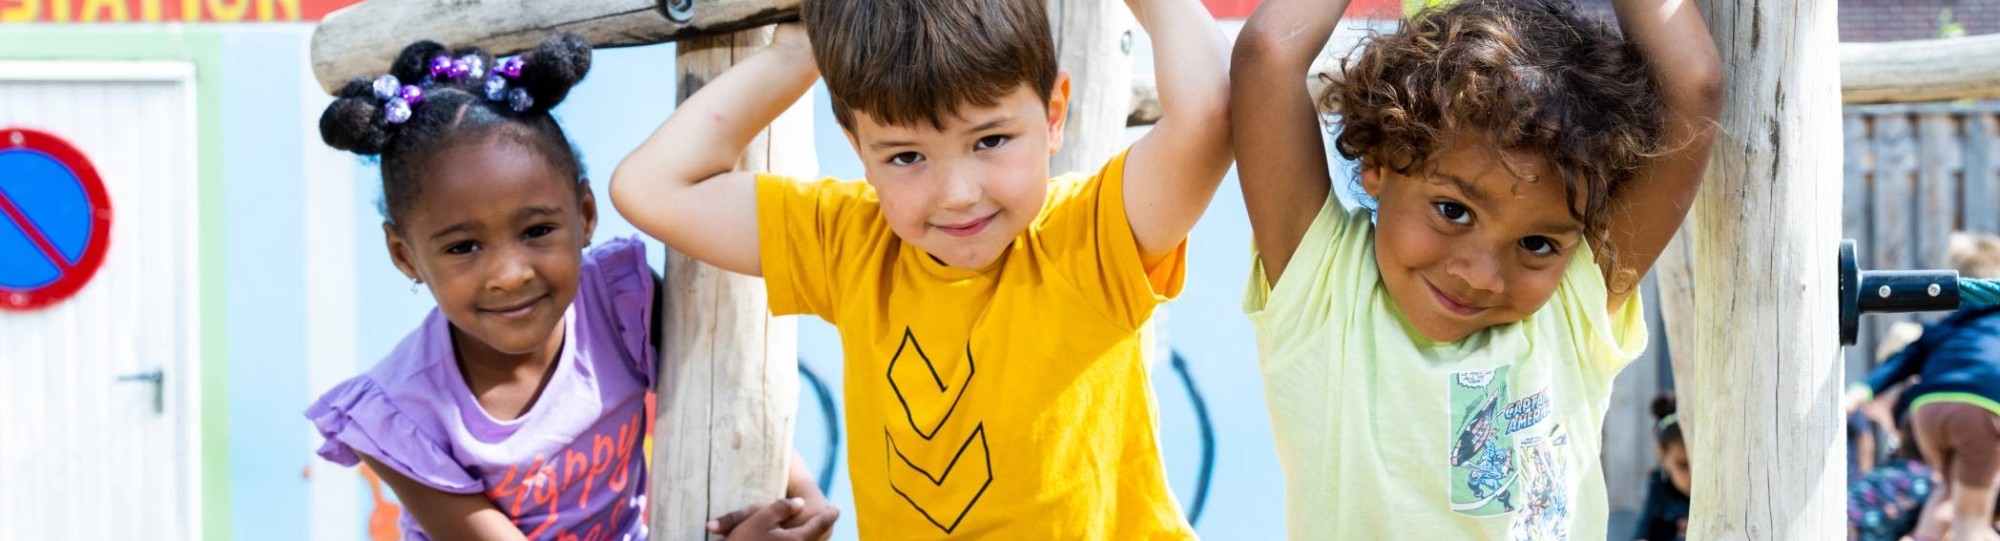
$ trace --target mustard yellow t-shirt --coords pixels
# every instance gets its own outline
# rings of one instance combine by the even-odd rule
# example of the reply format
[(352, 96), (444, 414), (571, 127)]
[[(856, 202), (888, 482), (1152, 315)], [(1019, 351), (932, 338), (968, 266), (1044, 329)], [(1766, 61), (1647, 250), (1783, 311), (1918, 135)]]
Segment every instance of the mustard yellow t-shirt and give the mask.
[(1260, 266), (1254, 268), (1244, 307), (1257, 333), (1268, 406), (1286, 486), (1289, 532), (1294, 539), (1605, 540), (1608, 509), (1600, 461), (1601, 427), (1616, 373), (1645, 347), (1646, 336), (1640, 299), (1635, 295), (1615, 314), (1606, 314), (1607, 287), (1588, 247), (1577, 250), (1549, 303), (1521, 322), (1489, 328), (1456, 343), (1429, 342), (1409, 327), (1379, 279), (1370, 212), (1346, 210), (1331, 196), (1273, 289)]
[(838, 328), (845, 355), (845, 408), (855, 521), (862, 539), (1146, 540), (1194, 537), (1168, 487), (1156, 432), (1157, 415), (1137, 331), (1156, 306), (1178, 294), (1183, 280), (1185, 245), (1153, 269), (1144, 268), (1124, 210), (1121, 153), (1093, 177), (1069, 176), (1051, 180), (1045, 208), (994, 264), (983, 270), (951, 269), (893, 235), (883, 217), (874, 191), (866, 182), (804, 181), (769, 175), (758, 176), (759, 238), (770, 307), (775, 314), (817, 314)]

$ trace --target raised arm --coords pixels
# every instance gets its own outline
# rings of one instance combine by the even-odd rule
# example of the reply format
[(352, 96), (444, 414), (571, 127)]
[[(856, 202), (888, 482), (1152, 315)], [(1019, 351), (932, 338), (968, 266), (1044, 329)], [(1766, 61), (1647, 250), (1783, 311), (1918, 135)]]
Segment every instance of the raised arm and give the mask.
[(756, 276), (761, 274), (754, 173), (734, 171), (739, 157), (754, 137), (807, 91), (818, 74), (804, 31), (796, 24), (779, 25), (772, 44), (727, 70), (679, 105), (667, 121), (618, 166), (613, 175), (610, 190), (614, 207), (640, 230), (697, 259), (729, 271)]
[(482, 494), (456, 494), (444, 492), (417, 482), (365, 455), (360, 455), (361, 460), (389, 486), (406, 509), (431, 539), (442, 541), (525, 541), (525, 537), (518, 527)]
[(1325, 45), (1349, 1), (1345, 0), (1267, 0), (1253, 12), (1235, 43), (1230, 68), (1231, 122), (1238, 175), (1260, 260), (1267, 280), (1275, 284), (1331, 191), (1328, 164), (1313, 97), (1308, 93), (1305, 78), (1311, 65)]
[(1130, 150), (1122, 173), (1127, 182), (1124, 197), (1128, 218), (1143, 261), (1150, 268), (1173, 253), (1203, 213), (1231, 163), (1228, 84), (1223, 78), (1227, 70), (1227, 43), (1218, 27), (1199, 0), (1127, 0), (1127, 4), (1151, 38), (1162, 117)]
[(1698, 192), (1708, 160), (1724, 91), (1720, 57), (1693, 0), (1617, 0), (1613, 6), (1626, 37), (1636, 43), (1667, 100), (1664, 139), (1670, 151), (1646, 166), (1625, 188), (1613, 195), (1608, 226), (1616, 256), (1604, 270), (1611, 293), (1608, 306), (1615, 310), (1624, 304), (1682, 224)]

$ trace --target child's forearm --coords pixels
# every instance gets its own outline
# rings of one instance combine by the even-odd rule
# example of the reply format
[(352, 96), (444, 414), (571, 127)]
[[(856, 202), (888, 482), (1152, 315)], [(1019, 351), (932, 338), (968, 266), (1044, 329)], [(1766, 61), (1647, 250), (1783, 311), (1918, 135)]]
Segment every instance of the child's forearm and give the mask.
[(1713, 116), (1714, 103), (1720, 99), (1722, 80), (1720, 57), (1700, 13), (1691, 0), (1616, 0), (1614, 6), (1620, 26), (1627, 38), (1638, 46), (1670, 107), (1699, 116)]
[(1301, 79), (1307, 76), (1304, 72), (1320, 54), (1349, 4), (1349, 0), (1267, 0), (1248, 18), (1235, 43), (1232, 62), (1249, 67), (1271, 66), (1285, 71), (1284, 76)]
[(1154, 69), (1163, 119), (1187, 119), (1212, 120), (1204, 117), (1222, 117), (1212, 126), (1226, 138), (1226, 112), (1228, 104), (1227, 57), (1229, 43), (1201, 3), (1196, 0), (1128, 0), (1128, 6), (1150, 37), (1154, 53)]
[(764, 48), (709, 82), (677, 107), (672, 116), (620, 165), (613, 184), (693, 184), (734, 169), (740, 155), (757, 134), (805, 94), (818, 73), (801, 30), (781, 26), (771, 46)]

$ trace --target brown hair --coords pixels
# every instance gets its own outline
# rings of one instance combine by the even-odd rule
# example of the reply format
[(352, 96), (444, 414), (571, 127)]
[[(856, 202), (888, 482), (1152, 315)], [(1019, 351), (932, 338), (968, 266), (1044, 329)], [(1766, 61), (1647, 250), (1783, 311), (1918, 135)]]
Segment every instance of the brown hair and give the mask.
[[(1397, 33), (1371, 36), (1356, 57), (1343, 60), (1344, 76), (1331, 80), (1319, 99), (1320, 108), (1337, 114), (1344, 126), (1335, 143), (1341, 155), (1408, 175), (1422, 173), (1458, 129), (1477, 130), (1500, 149), (1541, 155), (1561, 178), (1571, 198), (1570, 214), (1581, 222), (1601, 261), (1611, 252), (1604, 229), (1610, 198), (1646, 161), (1663, 153), (1664, 100), (1636, 48), (1602, 22), (1583, 17), (1567, 0), (1466, 0), (1444, 9), (1430, 9), (1405, 22)], [(1518, 176), (1534, 178), (1506, 164)]]
[(806, 0), (800, 13), (833, 104), (834, 114), (843, 127), (853, 130), (853, 112), (860, 111), (887, 125), (910, 125), (923, 120), (941, 129), (945, 118), (964, 105), (990, 106), (1025, 83), (1047, 104), (1057, 71), (1054, 45), (1044, 0)]

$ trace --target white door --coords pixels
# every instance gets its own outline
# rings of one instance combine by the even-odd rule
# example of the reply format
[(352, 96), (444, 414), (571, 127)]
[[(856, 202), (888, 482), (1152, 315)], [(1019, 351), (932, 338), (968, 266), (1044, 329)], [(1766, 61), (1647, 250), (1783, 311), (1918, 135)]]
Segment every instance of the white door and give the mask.
[(73, 297), (36, 311), (0, 311), (0, 540), (60, 540), (197, 539), (200, 513), (197, 281), (196, 277), (194, 77), (192, 65), (176, 62), (0, 62), (0, 138), (7, 138), (9, 128), (27, 128), (56, 135), (86, 155), (105, 184), (113, 216), (102, 268)]

